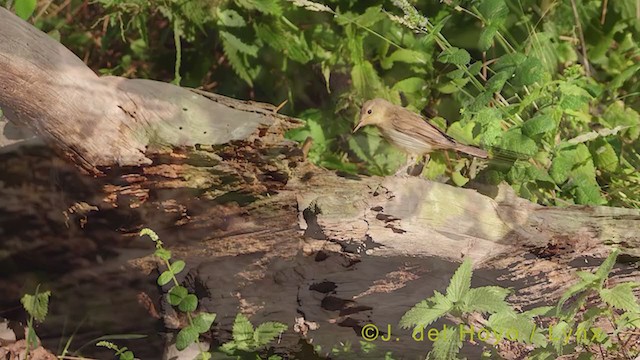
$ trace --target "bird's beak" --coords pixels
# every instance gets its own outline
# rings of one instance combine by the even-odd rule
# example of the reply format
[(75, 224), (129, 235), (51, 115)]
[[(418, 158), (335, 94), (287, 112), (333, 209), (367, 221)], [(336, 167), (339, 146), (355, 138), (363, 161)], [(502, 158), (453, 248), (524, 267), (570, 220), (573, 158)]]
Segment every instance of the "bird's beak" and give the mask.
[(359, 130), (363, 125), (364, 127), (364, 120), (360, 120), (360, 121), (354, 129), (353, 129), (352, 133), (354, 133)]

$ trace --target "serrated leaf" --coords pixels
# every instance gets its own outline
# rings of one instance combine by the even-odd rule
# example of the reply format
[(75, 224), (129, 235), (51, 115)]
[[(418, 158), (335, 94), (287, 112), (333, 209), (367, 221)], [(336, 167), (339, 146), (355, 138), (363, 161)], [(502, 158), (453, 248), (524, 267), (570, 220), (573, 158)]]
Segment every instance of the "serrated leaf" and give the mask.
[(270, 46), (295, 61), (304, 64), (313, 59), (313, 53), (309, 47), (302, 32), (296, 35), (286, 30), (282, 24), (278, 22), (271, 24), (261, 23), (253, 26), (258, 37)]
[(561, 321), (549, 328), (549, 337), (555, 349), (557, 354), (562, 354), (563, 352), (562, 350), (568, 340), (567, 336), (571, 333), (571, 328), (569, 324), (564, 321)]
[(543, 329), (539, 328), (532, 319), (532, 316), (526, 313), (516, 313), (512, 310), (494, 313), (490, 316), (486, 326), (491, 329), (497, 340), (500, 342), (504, 340), (515, 341), (528, 344), (534, 344), (539, 347), (546, 347), (546, 335)]
[[(257, 53), (257, 47), (252, 47), (243, 43), (236, 37), (228, 33), (221, 31), (220, 33), (224, 52), (231, 66), (238, 76), (244, 80), (251, 86), (253, 86), (252, 76), (245, 62), (245, 59), (241, 56), (241, 52), (237, 47), (239, 44), (244, 51), (254, 52)], [(223, 33), (228, 35), (223, 37)]]
[(455, 303), (461, 300), (466, 294), (469, 291), (470, 287), (472, 272), (472, 265), (471, 261), (467, 257), (459, 267), (451, 278), (450, 283), (446, 290), (446, 296), (451, 302)]
[(622, 133), (627, 136), (631, 140), (636, 140), (640, 138), (640, 114), (630, 107), (628, 107), (621, 101), (616, 101), (607, 107), (602, 117), (603, 121), (611, 127), (623, 126), (625, 129)]
[(593, 154), (593, 158), (595, 166), (600, 169), (611, 173), (616, 171), (618, 167), (619, 161), (618, 155), (615, 150), (613, 146), (608, 142), (601, 138), (596, 139), (590, 146), (591, 153)]
[(180, 304), (185, 298), (188, 294), (188, 290), (182, 286), (177, 285), (170, 289), (168, 293), (168, 301), (171, 305), (176, 306)]
[(450, 311), (453, 307), (451, 301), (441, 294), (437, 292), (435, 292), (434, 296), (417, 304), (403, 315), (400, 321), (400, 326), (405, 329), (412, 328), (425, 328), (438, 319)]
[(438, 360), (447, 360), (456, 359), (459, 352), (463, 344), (458, 331), (458, 327), (446, 327), (441, 330), (433, 344), (433, 348), (429, 355)]
[(244, 315), (239, 313), (235, 318), (232, 331), (234, 342), (239, 343), (246, 343), (254, 338), (253, 337), (254, 329), (248, 318)]
[(640, 306), (632, 290), (640, 285), (629, 282), (616, 285), (616, 286), (611, 289), (604, 289), (600, 290), (600, 296), (604, 302), (618, 309), (633, 312), (640, 313)]
[(513, 68), (514, 69), (526, 60), (527, 56), (522, 53), (518, 52), (513, 53), (504, 55), (500, 57), (492, 67), (492, 69), (496, 72), (502, 71), (509, 68)]
[(488, 286), (483, 287), (470, 289), (465, 295), (463, 299), (465, 312), (469, 312), (476, 311), (482, 313), (513, 312), (513, 310), (509, 304), (504, 300), (509, 293), (510, 290), (496, 286)]
[(545, 74), (545, 69), (539, 59), (535, 57), (529, 57), (519, 65), (516, 70), (514, 76), (511, 81), (511, 84), (518, 87), (531, 85), (537, 82), (541, 82), (544, 78)]
[(355, 89), (360, 97), (366, 99), (370, 99), (376, 97), (376, 94), (383, 88), (382, 83), (377, 73), (374, 69), (371, 63), (367, 61), (362, 62), (354, 65), (351, 71), (351, 78)]
[(527, 136), (531, 137), (540, 134), (546, 133), (550, 133), (554, 134), (554, 130), (556, 129), (556, 123), (551, 114), (542, 114), (534, 117), (526, 121), (522, 126), (522, 133)]
[(492, 24), (492, 25), (484, 27), (481, 32), (478, 42), (478, 48), (482, 51), (486, 51), (493, 46), (493, 41), (499, 29), (497, 25)]
[(447, 49), (440, 53), (437, 59), (443, 63), (448, 63), (461, 66), (469, 63), (471, 59), (470, 54), (464, 49), (453, 47)]
[(161, 273), (157, 280), (157, 284), (160, 286), (163, 286), (169, 283), (173, 278), (173, 276), (171, 272), (167, 270)]
[(48, 311), (49, 300), (51, 293), (50, 291), (40, 292), (39, 293), (37, 289), (35, 295), (26, 294), (22, 297), (20, 301), (25, 311), (37, 321), (41, 322), (44, 321)]
[(212, 313), (202, 312), (197, 315), (193, 320), (193, 326), (196, 331), (200, 334), (204, 333), (210, 330), (211, 327), (216, 318), (216, 314)]
[(504, 86), (506, 82), (513, 74), (513, 70), (508, 69), (495, 73), (488, 81), (485, 86), (486, 92), (497, 93), (501, 91)]
[(199, 333), (191, 326), (187, 326), (179, 331), (176, 337), (176, 342), (175, 347), (176, 345), (177, 350), (181, 351), (185, 349), (196, 341), (199, 337)]
[(498, 148), (506, 150), (519, 155), (523, 157), (531, 157), (535, 155), (538, 151), (538, 146), (535, 141), (525, 135), (522, 134), (521, 129), (517, 128), (513, 128), (505, 132), (500, 141)]
[(243, 17), (234, 10), (230, 9), (226, 9), (222, 10), (218, 7), (216, 10), (218, 18), (219, 25), (230, 27), (245, 27), (246, 23)]
[(256, 10), (262, 13), (270, 15), (280, 16), (282, 13), (282, 8), (278, 0), (235, 0), (238, 5), (245, 8), (252, 10)]
[(185, 298), (179, 303), (178, 308), (183, 312), (192, 312), (196, 310), (198, 305), (198, 298), (193, 294), (189, 294), (185, 296)]
[(605, 281), (609, 275), (615, 264), (619, 251), (616, 247), (612, 251), (604, 261), (598, 268), (594, 274), (600, 279), (601, 283)]
[(254, 332), (253, 337), (254, 342), (256, 347), (261, 347), (266, 345), (277, 337), (283, 332), (287, 330), (287, 325), (281, 323), (275, 322), (266, 322), (259, 325)]
[(247, 44), (234, 35), (228, 32), (224, 31), (220, 31), (220, 36), (223, 41), (227, 43), (237, 51), (240, 53), (246, 54), (255, 57), (259, 49), (257, 46)]
[(32, 15), (36, 8), (37, 2), (36, 0), (16, 0), (14, 4), (14, 9), (17, 15), (24, 20), (26, 20)]
[(408, 49), (398, 49), (392, 53), (387, 57), (383, 58), (379, 65), (384, 69), (390, 69), (395, 62), (401, 62), (413, 64), (427, 64), (428, 58), (426, 54), (422, 52)]

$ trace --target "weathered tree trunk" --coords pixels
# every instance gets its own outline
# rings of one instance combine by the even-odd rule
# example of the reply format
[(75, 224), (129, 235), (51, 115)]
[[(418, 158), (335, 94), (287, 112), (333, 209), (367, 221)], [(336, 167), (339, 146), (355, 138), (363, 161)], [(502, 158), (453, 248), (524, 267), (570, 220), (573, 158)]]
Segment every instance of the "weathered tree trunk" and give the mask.
[[(152, 81), (96, 76), (73, 53), (0, 7), (0, 106), (12, 124), (27, 128), (81, 169), (100, 178), (81, 175), (70, 165), (48, 155), (45, 147), (18, 150), (20, 143), (6, 142), (0, 158), (5, 168), (0, 176), (0, 224), (9, 276), (3, 280), (8, 297), (17, 297), (21, 288), (9, 286), (34, 267), (48, 271), (54, 266), (59, 274), (73, 273), (106, 282), (122, 271), (120, 265), (144, 271), (129, 272), (125, 278), (133, 284), (154, 267), (149, 244), (130, 236), (143, 227), (155, 229), (177, 258), (184, 258), (190, 268), (184, 281), (201, 299), (202, 308), (218, 314), (213, 334), (213, 343), (229, 340), (232, 321), (238, 311), (249, 315), (254, 324), (273, 319), (290, 325), (275, 349), (286, 354), (308, 354), (310, 346), (321, 345), (324, 352), (346, 340), (357, 346), (363, 326), (372, 322), (383, 330), (390, 324), (394, 341), (375, 343), (398, 354), (424, 354), (431, 345), (410, 340), (410, 333), (396, 328), (402, 313), (437, 290), (442, 292), (463, 257), (475, 260), (474, 286), (492, 284), (515, 288), (510, 302), (524, 308), (554, 300), (575, 280), (575, 269), (596, 267), (615, 243), (630, 259), (639, 257), (640, 211), (602, 207), (544, 208), (517, 197), (508, 187), (463, 189), (415, 178), (343, 177), (306, 163), (296, 144), (283, 138), (285, 132), (301, 122), (276, 113), (274, 106), (242, 101)], [(146, 317), (142, 307), (121, 312), (128, 319)], [(638, 279), (638, 272), (625, 268), (617, 271), (617, 278)], [(179, 323), (165, 307), (163, 312), (168, 329)], [(131, 298), (120, 303), (134, 303), (131, 289), (112, 295)], [(88, 275), (101, 256), (106, 265)], [(50, 182), (57, 185), (57, 192), (40, 190)], [(47, 177), (50, 171), (58, 175), (53, 182)]]

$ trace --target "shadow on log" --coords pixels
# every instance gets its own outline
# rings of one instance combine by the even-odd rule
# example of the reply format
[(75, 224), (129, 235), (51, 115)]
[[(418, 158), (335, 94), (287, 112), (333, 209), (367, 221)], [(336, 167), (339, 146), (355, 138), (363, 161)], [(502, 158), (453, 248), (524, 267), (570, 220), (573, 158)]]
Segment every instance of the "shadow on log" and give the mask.
[[(136, 236), (142, 227), (153, 228), (177, 258), (185, 259), (189, 269), (180, 280), (201, 299), (201, 309), (219, 314), (208, 338), (215, 346), (230, 339), (233, 319), (240, 311), (254, 322), (279, 321), (290, 326), (272, 350), (281, 354), (311, 356), (313, 346), (321, 345), (323, 354), (339, 343), (359, 344), (362, 327), (373, 322), (393, 341), (376, 341), (377, 352), (362, 357), (378, 358), (386, 351), (409, 356), (427, 353), (432, 343), (412, 341), (410, 332), (397, 328), (400, 317), (413, 305), (445, 288), (462, 258), (473, 258), (475, 270), (472, 286), (498, 285), (515, 289), (509, 301), (522, 309), (552, 302), (576, 280), (575, 270), (596, 268), (614, 244), (623, 250), (625, 261), (637, 260), (640, 211), (601, 207), (544, 208), (517, 197), (506, 184), (496, 188), (463, 189), (415, 178), (343, 177), (306, 163), (298, 145), (284, 138), (284, 133), (301, 122), (276, 113), (274, 106), (229, 98), (152, 81), (95, 76), (73, 53), (0, 7), (0, 106), (13, 125), (27, 129), (49, 146), (20, 142), (6, 135), (0, 161), (7, 166), (0, 176), (0, 223), (2, 227), (3, 307), (16, 306), (26, 280), (46, 283), (54, 292), (51, 312), (54, 326), (45, 333), (52, 341), (61, 338), (65, 314), (75, 310), (77, 317), (90, 312), (95, 325), (78, 337), (88, 339), (110, 332), (152, 331), (156, 315), (163, 320), (163, 331), (173, 332), (185, 324), (165, 303), (153, 284), (157, 261), (150, 256), (152, 244)], [(638, 271), (629, 265), (620, 265), (614, 273), (614, 281), (638, 280)], [(477, 357), (481, 348), (464, 348), (468, 357)], [(66, 157), (67, 163), (52, 155), (49, 148)], [(36, 270), (49, 274), (49, 278), (32, 274)]]

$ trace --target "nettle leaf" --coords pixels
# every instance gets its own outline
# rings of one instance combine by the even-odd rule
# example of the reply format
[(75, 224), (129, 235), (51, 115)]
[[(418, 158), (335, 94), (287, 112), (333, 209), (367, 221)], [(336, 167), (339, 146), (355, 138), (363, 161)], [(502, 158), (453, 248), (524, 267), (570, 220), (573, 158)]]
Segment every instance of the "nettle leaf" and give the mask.
[(287, 325), (281, 323), (275, 322), (266, 322), (259, 325), (254, 332), (253, 337), (254, 342), (257, 347), (261, 347), (266, 345), (277, 337), (283, 332), (287, 330)]
[(574, 84), (566, 83), (562, 83), (559, 87), (560, 100), (558, 106), (562, 111), (572, 110), (576, 111), (581, 109), (588, 105), (588, 104), (593, 98), (586, 90)]
[(590, 144), (590, 150), (593, 156), (594, 163), (597, 168), (609, 172), (614, 172), (617, 170), (619, 162), (618, 154), (616, 152), (613, 146), (603, 138), (598, 138)]
[(609, 84), (608, 88), (610, 91), (614, 91), (621, 87), (625, 82), (633, 76), (638, 74), (640, 71), (640, 63), (637, 63), (629, 67), (624, 70), (613, 79)]
[(629, 127), (622, 132), (632, 140), (637, 140), (640, 136), (640, 114), (630, 107), (625, 106), (624, 102), (620, 101), (616, 101), (606, 108), (602, 118), (605, 123), (612, 127), (622, 126)]
[(476, 96), (476, 97), (473, 102), (469, 105), (468, 109), (473, 112), (478, 111), (485, 107), (493, 98), (494, 97), (494, 93), (490, 91), (486, 91)]
[(459, 267), (454, 274), (451, 279), (446, 291), (446, 296), (451, 302), (455, 303), (461, 300), (466, 294), (469, 291), (470, 287), (472, 272), (472, 265), (471, 261), (467, 258)]
[(408, 49), (398, 49), (392, 53), (387, 57), (383, 58), (379, 65), (384, 69), (388, 69), (392, 68), (395, 62), (401, 62), (415, 64), (421, 64), (426, 65), (428, 62), (428, 58), (426, 54), (422, 52)]
[(274, 24), (255, 24), (254, 27), (256, 33), (259, 38), (276, 50), (281, 52), (291, 59), (303, 64), (309, 62), (313, 57), (313, 53), (309, 47), (304, 37), (304, 35), (301, 31), (297, 36), (285, 30), (281, 23), (276, 23)]
[(616, 286), (611, 289), (604, 289), (600, 290), (600, 296), (604, 302), (618, 309), (628, 311), (639, 313), (640, 311), (640, 306), (632, 290), (640, 285), (629, 282), (616, 285)]
[(491, 77), (487, 82), (485, 86), (486, 92), (497, 93), (501, 91), (505, 84), (507, 80), (509, 80), (513, 74), (513, 69), (505, 69), (505, 70), (498, 72)]
[(49, 300), (51, 293), (50, 291), (40, 292), (39, 293), (37, 289), (35, 295), (26, 294), (22, 297), (20, 301), (25, 311), (37, 321), (42, 322), (45, 318), (48, 312), (48, 308)]
[(535, 155), (538, 151), (538, 147), (537, 143), (527, 136), (522, 134), (521, 128), (514, 127), (505, 132), (500, 141), (498, 148), (506, 150), (524, 157), (531, 157)]
[(529, 57), (518, 66), (515, 72), (515, 76), (513, 78), (510, 83), (515, 86), (527, 86), (543, 80), (545, 75), (545, 69), (539, 59), (534, 56)]
[(378, 5), (367, 8), (364, 13), (345, 12), (335, 19), (336, 23), (342, 26), (346, 26), (352, 23), (355, 23), (362, 27), (371, 27), (379, 21), (388, 18), (382, 10), (382, 6)]
[(620, 251), (619, 249), (616, 248), (615, 247), (605, 260), (598, 268), (595, 273), (595, 276), (599, 279), (601, 285), (607, 279), (615, 264)]
[(191, 326), (187, 326), (179, 331), (176, 338), (176, 342), (175, 347), (176, 345), (177, 350), (181, 351), (185, 349), (192, 344), (198, 339), (199, 335), (196, 329)]
[(492, 68), (496, 73), (505, 69), (512, 68), (514, 69), (526, 60), (528, 56), (518, 52), (508, 54), (501, 56), (498, 60), (492, 67)]
[(219, 25), (230, 27), (245, 27), (246, 23), (243, 17), (234, 10), (230, 9), (226, 9), (222, 10), (218, 7), (216, 10)]
[(562, 350), (564, 346), (566, 341), (566, 337), (571, 329), (570, 325), (564, 321), (560, 321), (549, 329), (549, 337), (555, 349), (557, 354), (562, 354)]
[(499, 26), (495, 24), (491, 24), (491, 25), (484, 27), (481, 32), (478, 42), (478, 46), (479, 50), (483, 51), (487, 51), (489, 49), (493, 46), (493, 41), (495, 37), (499, 30)]
[(513, 312), (513, 310), (509, 304), (504, 300), (509, 293), (510, 290), (496, 286), (487, 286), (483, 287), (470, 289), (464, 297), (464, 312), (471, 312), (476, 311), (482, 313)]
[(238, 313), (234, 321), (232, 333), (234, 342), (239, 343), (247, 343), (253, 339), (254, 329), (248, 318), (245, 315)]
[(495, 23), (501, 23), (505, 21), (509, 11), (506, 4), (504, 0), (482, 0), (478, 6), (478, 11), (482, 14), (484, 19), (490, 24)]
[(540, 114), (526, 121), (522, 126), (522, 133), (530, 137), (540, 134), (548, 133), (555, 134), (555, 130), (557, 125), (556, 122), (551, 114)]
[(382, 83), (377, 73), (370, 62), (364, 61), (354, 65), (351, 71), (351, 78), (354, 86), (359, 96), (366, 99), (370, 99), (376, 97), (377, 94), (380, 93), (383, 87)]
[(453, 303), (448, 298), (435, 291), (434, 296), (417, 304), (403, 315), (400, 321), (400, 326), (405, 329), (414, 328), (425, 328), (435, 321), (449, 312), (453, 307)]
[(563, 184), (579, 167), (584, 166), (587, 162), (591, 162), (591, 156), (587, 148), (584, 144), (568, 145), (566, 143), (562, 143), (557, 147), (561, 148), (556, 153), (552, 161), (552, 164), (549, 172), (551, 176), (557, 184)]
[(491, 329), (499, 342), (503, 340), (509, 340), (521, 342), (529, 344), (534, 344), (538, 347), (544, 347), (547, 343), (547, 339), (545, 329), (538, 327), (532, 319), (532, 315), (525, 313), (516, 313), (512, 310), (502, 312), (498, 312), (490, 316), (486, 326)]
[(453, 47), (447, 49), (440, 53), (437, 59), (443, 63), (448, 63), (461, 66), (469, 63), (471, 59), (470, 54), (464, 49)]
[(602, 197), (602, 190), (595, 179), (595, 172), (588, 174), (581, 172), (571, 176), (572, 193), (574, 193), (577, 204), (592, 204), (601, 205), (606, 204), (606, 200)]
[(437, 338), (434, 342), (432, 351), (428, 354), (430, 359), (432, 355), (435, 360), (447, 360), (456, 359), (459, 352), (463, 344), (458, 331), (458, 327), (447, 327), (439, 331)]
[(278, 16), (282, 15), (282, 8), (278, 0), (234, 0), (240, 6), (252, 10), (256, 10), (260, 12), (265, 14)]
[(241, 53), (256, 57), (259, 49), (256, 45), (250, 45), (245, 43), (234, 35), (228, 32), (224, 31), (220, 31), (220, 37), (224, 40), (222, 41), (228, 43), (237, 51)]
[(411, 77), (402, 80), (396, 83), (392, 88), (393, 90), (405, 93), (413, 94), (414, 93), (418, 94), (422, 94), (427, 84), (426, 80), (422, 78), (416, 77)]
[(253, 86), (252, 74), (248, 66), (248, 63), (246, 59), (242, 54), (256, 56), (258, 49), (258, 47), (254, 45), (248, 45), (244, 43), (239, 39), (230, 33), (224, 31), (220, 31), (220, 36), (225, 54), (231, 66), (238, 76), (247, 82), (251, 86)]

